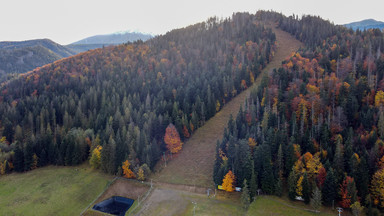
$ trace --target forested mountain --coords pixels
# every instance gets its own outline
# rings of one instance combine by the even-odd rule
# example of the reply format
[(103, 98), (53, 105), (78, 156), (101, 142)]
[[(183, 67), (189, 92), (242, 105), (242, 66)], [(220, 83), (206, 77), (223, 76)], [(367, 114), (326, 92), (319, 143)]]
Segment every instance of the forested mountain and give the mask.
[(352, 28), (353, 30), (357, 30), (357, 29), (361, 30), (374, 29), (376, 28), (381, 30), (384, 29), (384, 22), (373, 20), (375, 19), (366, 19), (368, 20), (364, 20), (347, 24), (343, 25), (348, 28)]
[(75, 52), (50, 40), (46, 39), (42, 39), (40, 40), (33, 40), (18, 42), (0, 42), (0, 81), (5, 79), (4, 77), (8, 74), (17, 74), (26, 72), (49, 63), (51, 63), (59, 59), (73, 55)]
[(237, 115), (230, 120), (222, 141), (217, 143), (217, 152), (214, 170), (214, 180), (216, 184), (222, 184), (225, 175), (231, 170), (236, 177), (236, 185), (241, 187), (245, 178), (250, 185), (251, 198), (255, 194), (257, 188), (261, 188), (263, 193), (281, 195), (286, 187), (290, 198), (302, 197), (308, 204), (316, 187), (321, 190), (323, 203), (331, 206), (334, 200), (339, 207), (348, 208), (357, 201), (366, 206), (368, 216), (374, 213), (373, 207), (384, 208), (383, 182), (384, 176), (384, 54), (384, 34), (381, 30), (355, 31), (340, 26), (336, 26), (315, 16), (288, 17), (272, 12), (258, 12), (257, 17), (263, 20), (273, 20), (283, 29), (289, 32), (305, 43), (306, 47), (295, 53), (283, 63), (281, 67), (268, 76), (264, 76), (260, 85), (255, 88), (246, 104)]
[(139, 40), (145, 41), (153, 37), (152, 35), (135, 32), (124, 32), (120, 33), (116, 33), (103, 35), (98, 35), (89, 37), (78, 41), (71, 44), (113, 44), (115, 45), (129, 42), (133, 42)]
[[(252, 84), (256, 77), (273, 56), (275, 45), (275, 34), (258, 22), (255, 16), (247, 13), (238, 13), (225, 20), (211, 18), (207, 21), (183, 28), (171, 31), (165, 35), (156, 37), (145, 42), (140, 41), (88, 51), (39, 68), (21, 76), (1, 87), (0, 91), (1, 141), (0, 165), (2, 173), (12, 171), (25, 171), (49, 164), (66, 165), (76, 165), (89, 158), (93, 167), (101, 167), (107, 173), (121, 173), (122, 168), (126, 176), (137, 175), (139, 167), (153, 167), (159, 159), (163, 152), (176, 152), (181, 149), (183, 140), (187, 138), (208, 119), (214, 115), (225, 103)], [(128, 167), (135, 172), (127, 172)]]
[(153, 35), (134, 32), (125, 32), (121, 33), (117, 33), (104, 35), (98, 35), (86, 38), (68, 45), (65, 47), (69, 48), (78, 53), (86, 51), (97, 48), (101, 48), (105, 46), (116, 45), (125, 43), (129, 42), (133, 42), (139, 40), (145, 41), (153, 37)]

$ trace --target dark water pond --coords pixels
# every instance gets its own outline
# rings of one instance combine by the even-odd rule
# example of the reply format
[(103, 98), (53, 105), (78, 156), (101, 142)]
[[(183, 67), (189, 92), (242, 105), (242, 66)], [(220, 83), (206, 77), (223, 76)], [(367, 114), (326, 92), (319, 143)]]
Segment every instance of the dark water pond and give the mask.
[(115, 196), (110, 198), (98, 203), (99, 204), (94, 205), (92, 209), (106, 213), (120, 216), (124, 216), (127, 210), (133, 205), (134, 201), (135, 200), (123, 197), (117, 196)]

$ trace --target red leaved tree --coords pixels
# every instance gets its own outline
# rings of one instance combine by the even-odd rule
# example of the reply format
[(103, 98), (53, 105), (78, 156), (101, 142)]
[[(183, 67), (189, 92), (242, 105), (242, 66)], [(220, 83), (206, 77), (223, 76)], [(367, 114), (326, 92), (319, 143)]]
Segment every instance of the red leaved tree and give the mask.
[(168, 150), (172, 153), (176, 153), (182, 149), (182, 147), (183, 143), (181, 142), (179, 134), (177, 130), (173, 124), (171, 122), (166, 129), (164, 140), (167, 146)]

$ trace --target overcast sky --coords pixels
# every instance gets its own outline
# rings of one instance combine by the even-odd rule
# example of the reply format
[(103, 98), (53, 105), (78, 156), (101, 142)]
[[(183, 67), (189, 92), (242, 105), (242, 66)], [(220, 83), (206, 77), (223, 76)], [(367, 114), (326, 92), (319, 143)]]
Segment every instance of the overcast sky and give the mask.
[(90, 36), (128, 30), (138, 31), (156, 34), (163, 34), (170, 30), (203, 21), (214, 15), (225, 18), (229, 16), (234, 12), (242, 12), (247, 11), (253, 13), (260, 9), (277, 11), (289, 16), (294, 13), (299, 15), (306, 14), (318, 15), (337, 24), (343, 24), (369, 18), (384, 21), (384, 0), (365, 0), (361, 1), (353, 0), (246, 0), (139, 0), (107, 0), (103, 1), (97, 0), (0, 0), (0, 41), (10, 40), (15, 41), (43, 38), (48, 38), (65, 45)]

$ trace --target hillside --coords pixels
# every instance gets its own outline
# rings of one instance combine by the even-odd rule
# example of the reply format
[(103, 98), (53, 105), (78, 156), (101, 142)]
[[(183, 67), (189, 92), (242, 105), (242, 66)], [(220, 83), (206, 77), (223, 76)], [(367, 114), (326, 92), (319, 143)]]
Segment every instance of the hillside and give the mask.
[(86, 51), (93, 49), (105, 47), (105, 46), (116, 45), (125, 43), (129, 42), (133, 42), (139, 40), (145, 41), (153, 37), (152, 35), (140, 33), (132, 32), (127, 32), (123, 33), (118, 33), (103, 35), (98, 35), (89, 37), (78, 41), (68, 45), (66, 45), (66, 47), (78, 53)]
[(70, 56), (76, 54), (72, 50), (58, 44), (50, 40), (46, 39), (42, 39), (38, 40), (33, 40), (17, 42), (0, 42), (0, 81), (6, 74), (17, 74), (26, 72), (55, 61), (62, 58)]
[(215, 155), (216, 143), (223, 137), (225, 128), (231, 115), (236, 116), (239, 111), (241, 106), (244, 106), (245, 102), (250, 96), (252, 89), (257, 87), (260, 82), (263, 75), (272, 72), (273, 69), (280, 67), (282, 61), (291, 55), (291, 53), (296, 51), (303, 45), (289, 34), (279, 29), (273, 28), (273, 30), (276, 36), (277, 50), (272, 60), (264, 70), (260, 74), (255, 83), (224, 106), (223, 109), (212, 118), (202, 127), (197, 130), (185, 144), (185, 146), (180, 155), (168, 162), (167, 167), (163, 168), (159, 173), (156, 173), (151, 177), (158, 181), (178, 184), (195, 185), (207, 187), (211, 187), (213, 184), (213, 167), (215, 159), (212, 155)]
[[(1, 125), (3, 140), (1, 162), (5, 167), (12, 163), (15, 171), (25, 171), (49, 164), (66, 165), (76, 165), (93, 156), (96, 158), (95, 167), (100, 167), (103, 171), (113, 174), (122, 172), (122, 162), (129, 161), (131, 169), (137, 174), (140, 169), (152, 169), (163, 154), (176, 151), (164, 142), (166, 128), (173, 128), (182, 141), (204, 124), (229, 101), (253, 83), (255, 78), (269, 62), (275, 49), (275, 36), (272, 30), (257, 24), (255, 16), (247, 13), (238, 13), (229, 19), (221, 20), (212, 17), (208, 21), (172, 31), (163, 36), (156, 37), (146, 42), (141, 41), (93, 50), (46, 65), (20, 77), (2, 86), (0, 93), (0, 107)], [(98, 151), (102, 153), (97, 156)]]
[(357, 30), (357, 29), (361, 30), (372, 29), (380, 29), (380, 30), (384, 29), (384, 22), (373, 20), (375, 19), (366, 19), (361, 21), (349, 23), (348, 24), (344, 24), (344, 26), (348, 28), (352, 28), (353, 30)]
[(272, 71), (268, 77), (264, 77), (259, 86), (251, 92), (251, 96), (244, 108), (234, 118), (229, 120), (222, 139), (217, 146), (213, 177), (215, 184), (224, 184), (224, 176), (234, 175), (236, 179), (235, 185), (240, 187), (244, 181), (249, 182), (251, 198), (259, 188), (266, 194), (283, 195), (286, 187), (291, 200), (301, 197), (307, 205), (316, 192), (318, 198), (322, 197), (323, 205), (330, 206), (335, 203), (345, 209), (349, 209), (354, 205), (364, 205), (371, 213), (383, 207), (382, 181), (384, 173), (384, 115), (383, 111), (384, 101), (384, 50), (381, 45), (384, 41), (384, 34), (380, 31), (355, 31), (334, 25), (316, 16), (290, 17), (271, 12), (257, 12), (261, 19), (272, 19), (283, 29), (295, 36), (306, 45), (283, 61), (280, 67)]

